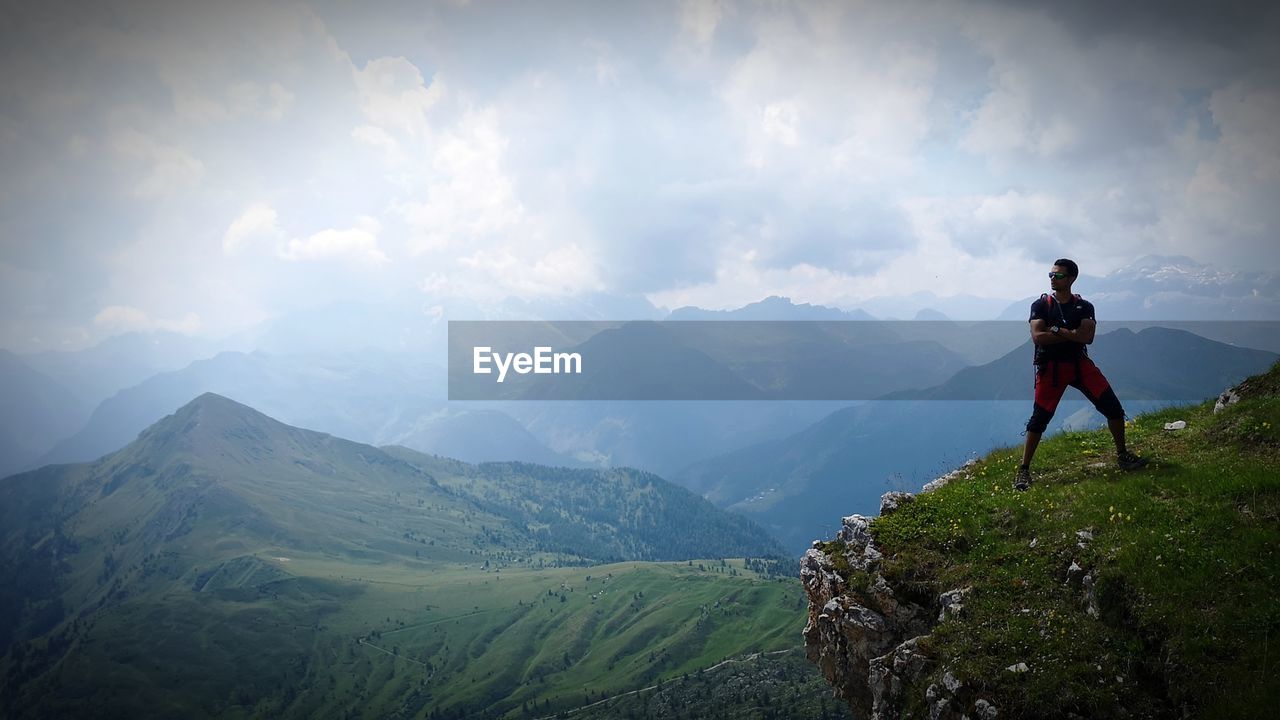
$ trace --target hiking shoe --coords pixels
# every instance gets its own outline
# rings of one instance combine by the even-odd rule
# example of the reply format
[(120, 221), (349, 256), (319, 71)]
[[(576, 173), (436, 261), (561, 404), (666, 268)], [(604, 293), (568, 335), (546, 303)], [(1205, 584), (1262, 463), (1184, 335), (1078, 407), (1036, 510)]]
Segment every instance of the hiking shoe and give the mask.
[(1024, 467), (1020, 467), (1015, 478), (1013, 486), (1016, 491), (1027, 491), (1032, 483), (1032, 478), (1028, 468)]
[(1126, 450), (1125, 452), (1117, 454), (1117, 463), (1121, 470), (1128, 471), (1138, 470), (1148, 464), (1148, 460), (1138, 456), (1131, 452)]

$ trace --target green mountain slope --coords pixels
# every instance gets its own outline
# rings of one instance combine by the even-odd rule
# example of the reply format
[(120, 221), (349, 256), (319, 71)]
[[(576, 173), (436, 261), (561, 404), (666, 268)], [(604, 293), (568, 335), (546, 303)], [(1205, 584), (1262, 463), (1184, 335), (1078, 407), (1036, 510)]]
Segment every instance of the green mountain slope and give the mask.
[[(975, 717), (994, 707), (1001, 717), (1265, 717), (1280, 703), (1280, 668), (1274, 642), (1280, 627), (1280, 401), (1279, 365), (1239, 386), (1240, 402), (1214, 414), (1213, 403), (1139, 416), (1129, 428), (1130, 444), (1154, 460), (1145, 471), (1118, 473), (1106, 431), (1062, 434), (1043, 442), (1035, 462), (1036, 484), (1024, 494), (1009, 488), (1021, 449), (1001, 450), (957, 472), (951, 482), (871, 521), (850, 517), (840, 538), (813, 549), (804, 562), (811, 605), (807, 637), (810, 655), (852, 705), (867, 711), (878, 702), (885, 717)], [(839, 618), (853, 618), (862, 647), (850, 650), (849, 631), (835, 627)], [(1186, 420), (1186, 430), (1164, 430), (1173, 420)]]
[[(526, 702), (549, 707), (580, 706), (583, 687), (610, 694), (713, 664), (731, 655), (794, 647), (804, 598), (797, 584), (757, 575), (744, 561), (689, 563), (686, 558), (773, 554), (777, 545), (762, 532), (655, 476), (627, 470), (594, 473), (516, 464), (473, 465), (399, 449), (380, 449), (284, 425), (228, 399), (206, 393), (142, 433), (136, 442), (94, 463), (50, 467), (6, 478), (0, 488), (0, 716), (206, 717), (425, 716), (430, 712), (519, 717)], [(581, 567), (606, 560), (683, 560), (674, 564), (630, 563)]]
[(175, 587), (138, 594), (62, 626), (7, 657), (4, 717), (86, 716), (127, 717), (534, 717), (566, 710), (710, 667), (729, 657), (794, 648), (803, 613), (803, 593), (796, 583), (758, 577), (737, 560), (726, 563), (627, 563), (581, 568), (493, 571), (457, 568), (432, 570), (345, 563), (321, 557), (259, 555), (241, 576), (197, 592)]

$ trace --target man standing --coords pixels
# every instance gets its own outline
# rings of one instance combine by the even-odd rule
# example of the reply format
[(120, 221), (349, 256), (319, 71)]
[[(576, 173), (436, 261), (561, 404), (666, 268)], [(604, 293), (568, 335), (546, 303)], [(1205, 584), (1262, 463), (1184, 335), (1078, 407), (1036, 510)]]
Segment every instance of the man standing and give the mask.
[(1070, 291), (1078, 273), (1078, 266), (1071, 259), (1056, 260), (1049, 275), (1052, 294), (1043, 295), (1031, 305), (1030, 330), (1035, 349), (1034, 361), (1036, 368), (1033, 412), (1027, 424), (1023, 459), (1014, 482), (1014, 489), (1027, 490), (1031, 483), (1030, 465), (1041, 437), (1054, 414), (1066, 387), (1073, 386), (1080, 390), (1106, 419), (1116, 447), (1118, 466), (1124, 470), (1136, 470), (1146, 465), (1148, 461), (1126, 450), (1124, 411), (1108, 381), (1088, 356), (1086, 348), (1094, 339), (1096, 324), (1093, 305)]

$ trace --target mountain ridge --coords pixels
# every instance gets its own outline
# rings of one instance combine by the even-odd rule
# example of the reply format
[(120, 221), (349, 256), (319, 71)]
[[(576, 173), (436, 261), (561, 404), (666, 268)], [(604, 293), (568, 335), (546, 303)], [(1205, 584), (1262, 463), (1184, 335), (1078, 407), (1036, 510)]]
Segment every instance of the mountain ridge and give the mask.
[[(518, 713), (523, 700), (555, 701), (557, 709), (580, 706), (585, 681), (613, 694), (677, 671), (709, 666), (731, 654), (793, 647), (800, 588), (765, 577), (739, 558), (781, 554), (774, 540), (749, 523), (652, 474), (619, 467), (606, 472), (505, 463), (471, 464), (394, 447), (379, 448), (288, 425), (226, 397), (204, 392), (144, 431), (133, 443), (94, 462), (46, 466), (0, 480), (0, 616), (0, 715), (17, 718), (105, 712), (134, 717), (213, 716), (254, 708), (253, 714), (297, 718), (369, 704), (362, 687), (387, 688), (379, 712), (430, 703), (453, 714)], [(420, 691), (433, 678), (432, 700)]]

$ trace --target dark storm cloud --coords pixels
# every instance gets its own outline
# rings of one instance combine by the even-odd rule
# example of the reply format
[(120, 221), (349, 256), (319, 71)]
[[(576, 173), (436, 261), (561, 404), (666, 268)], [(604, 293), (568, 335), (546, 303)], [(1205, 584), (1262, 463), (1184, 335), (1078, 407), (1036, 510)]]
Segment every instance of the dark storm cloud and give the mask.
[(1276, 24), (1280, 17), (1280, 7), (1276, 3), (1254, 0), (1224, 0), (1220, 2), (1205, 2), (1194, 0), (1139, 0), (1131, 2), (1111, 2), (1107, 0), (1074, 0), (1070, 2), (1056, 2), (1052, 0), (991, 0), (994, 5), (1020, 10), (1033, 8), (1054, 18), (1081, 37), (1094, 38), (1106, 35), (1119, 34), (1146, 39), (1209, 43), (1227, 49), (1233, 54), (1247, 55), (1273, 43)]

